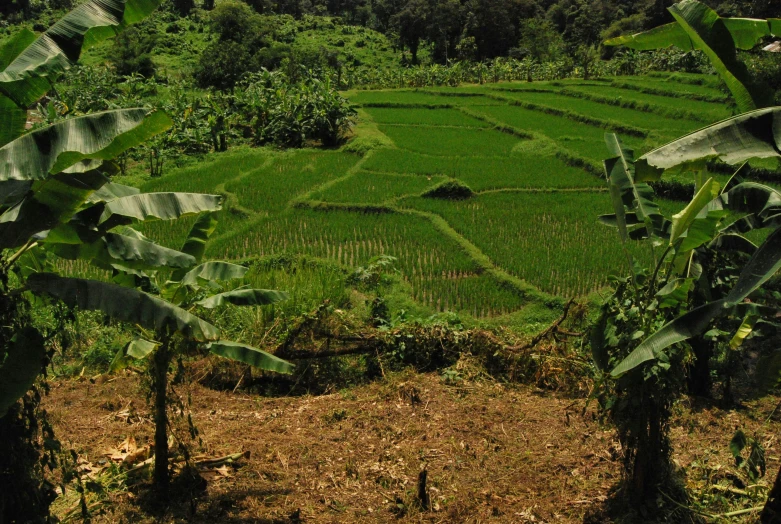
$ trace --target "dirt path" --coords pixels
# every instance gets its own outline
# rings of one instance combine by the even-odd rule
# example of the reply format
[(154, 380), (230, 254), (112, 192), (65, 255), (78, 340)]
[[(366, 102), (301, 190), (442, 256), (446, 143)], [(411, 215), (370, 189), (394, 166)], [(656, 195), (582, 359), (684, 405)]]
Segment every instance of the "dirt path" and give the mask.
[[(409, 522), (579, 522), (604, 499), (618, 479), (620, 464), (613, 432), (594, 421), (591, 413), (582, 414), (583, 403), (524, 387), (509, 389), (489, 381), (448, 386), (438, 374), (408, 374), (327, 396), (271, 399), (192, 386), (193, 417), (209, 457), (249, 450), (250, 457), (242, 466), (208, 483), (207, 493), (198, 499), (193, 517), (190, 504), (173, 505), (165, 511), (163, 522), (298, 522)], [(140, 444), (151, 441), (152, 425), (146, 416), (145, 397), (137, 377), (126, 375), (101, 385), (75, 381), (56, 382), (45, 403), (59, 436), (73, 445), (82, 456), (93, 462), (130, 435)], [(705, 455), (713, 461), (729, 461), (727, 445), (736, 424), (758, 426), (761, 418), (708, 409), (685, 414), (672, 430), (676, 454), (684, 467)], [(160, 522), (139, 508), (139, 493), (132, 491), (114, 493), (107, 513), (97, 520), (108, 522)], [(432, 511), (422, 512), (416, 504), (418, 474), (426, 467)], [(771, 448), (779, 423), (763, 426)], [(778, 468), (777, 458), (769, 463), (770, 472)], [(772, 401), (760, 409), (773, 409)]]

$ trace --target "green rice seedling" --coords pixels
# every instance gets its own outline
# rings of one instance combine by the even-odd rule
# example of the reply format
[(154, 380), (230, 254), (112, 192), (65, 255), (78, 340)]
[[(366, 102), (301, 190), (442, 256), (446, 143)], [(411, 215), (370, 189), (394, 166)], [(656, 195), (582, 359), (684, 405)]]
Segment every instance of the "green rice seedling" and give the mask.
[[(233, 179), (251, 171), (258, 169), (270, 161), (275, 153), (269, 149), (257, 149), (225, 153), (212, 161), (174, 171), (161, 178), (151, 180), (142, 186), (144, 192), (162, 192), (173, 191), (218, 194), (224, 194), (225, 185)], [(185, 217), (175, 222), (144, 222), (141, 226), (141, 232), (163, 246), (178, 249), (186, 239), (196, 217)], [(229, 230), (231, 222), (246, 215), (232, 209), (230, 198), (224, 203), (223, 210), (217, 214), (218, 222), (216, 235)]]
[(256, 170), (226, 185), (226, 191), (235, 195), (242, 207), (263, 214), (274, 214), (286, 208), (293, 198), (326, 182), (344, 176), (360, 159), (358, 155), (331, 151), (305, 150), (286, 154), (262, 169)]
[(717, 90), (711, 90), (707, 88), (701, 88), (698, 86), (689, 86), (689, 89), (677, 89), (675, 84), (664, 81), (659, 81), (640, 79), (632, 80), (628, 78), (621, 77), (610, 83), (615, 87), (636, 91), (646, 94), (651, 94), (674, 98), (679, 98), (723, 104), (729, 104), (731, 99), (728, 95)]
[(440, 100), (424, 91), (414, 90), (386, 90), (382, 91), (356, 91), (348, 94), (348, 98), (351, 103), (360, 105), (373, 104), (409, 104), (413, 105), (418, 104), (423, 106), (433, 104), (448, 103)]
[[(174, 221), (151, 221), (140, 224), (140, 229), (143, 234), (162, 246), (177, 250), (181, 248), (197, 218), (196, 216), (187, 216)], [(216, 213), (218, 221), (218, 229), (220, 229), (224, 223), (227, 210)]]
[(560, 89), (560, 82), (538, 81), (534, 82), (516, 82), (493, 84), (486, 84), (485, 86), (481, 86), (481, 90), (490, 93), (496, 90), (505, 91), (512, 91), (516, 92), (525, 91), (537, 91), (554, 92)]
[(316, 191), (309, 197), (314, 200), (327, 202), (380, 204), (404, 196), (418, 195), (428, 188), (447, 179), (443, 176), (420, 176), (382, 173), (367, 171), (360, 171), (350, 177), (335, 184), (322, 191)]
[(648, 103), (666, 107), (683, 112), (692, 111), (699, 113), (713, 122), (719, 121), (728, 118), (733, 115), (731, 109), (724, 104), (717, 104), (708, 102), (641, 93), (633, 90), (620, 88), (608, 85), (603, 86), (573, 85), (569, 89), (602, 95), (631, 100), (641, 103)]
[(214, 193), (216, 187), (223, 184), (239, 175), (260, 167), (266, 162), (273, 153), (271, 149), (246, 149), (234, 152), (222, 153), (215, 159), (182, 169), (173, 170), (166, 176), (150, 180), (141, 187), (142, 192), (162, 192), (166, 191)]
[(469, 116), (456, 109), (416, 109), (410, 108), (404, 109), (371, 107), (366, 109), (376, 123), (381, 124), (421, 125), (438, 126), (483, 127), (489, 127), (489, 125), (482, 121)]
[(718, 85), (695, 84), (688, 82), (681, 82), (675, 77), (660, 78), (656, 77), (638, 76), (617, 77), (616, 81), (641, 87), (648, 87), (668, 92), (672, 94), (701, 96), (707, 99), (713, 99), (713, 101), (724, 99), (728, 96), (725, 91), (722, 91)]
[(413, 299), (437, 312), (452, 311), (466, 313), (476, 318), (485, 318), (509, 314), (525, 306), (528, 302), (514, 290), (502, 285), (487, 275), (481, 275), (465, 273), (453, 273), (446, 275), (415, 275), (409, 280), (412, 287)]
[(291, 298), (274, 306), (292, 316), (311, 311), (328, 299), (336, 307), (346, 306), (349, 302), (349, 292), (345, 284), (348, 273), (344, 268), (324, 260), (310, 259), (303, 257), (274, 257), (267, 259), (261, 259), (254, 263), (245, 277), (245, 282), (254, 288), (285, 290)]
[[(582, 296), (607, 285), (607, 275), (626, 264), (626, 257), (614, 231), (597, 223), (595, 216), (612, 211), (609, 197), (602, 193), (563, 192), (559, 193), (497, 193), (485, 194), (469, 200), (457, 202), (436, 201), (419, 198), (405, 200), (404, 204), (440, 215), (502, 268), (546, 292), (560, 296)], [(650, 256), (641, 246), (629, 245), (633, 255), (644, 258)]]
[(455, 88), (443, 86), (420, 91), (426, 93), (433, 97), (441, 103), (447, 103), (456, 106), (500, 106), (505, 104), (502, 101), (491, 98), (491, 90), (485, 86), (464, 86)]
[[(512, 309), (517, 302), (498, 302), (492, 307), (475, 299), (459, 295), (456, 291), (475, 293), (474, 288), (455, 286), (453, 281), (476, 275), (479, 271), (478, 266), (455, 242), (436, 231), (427, 220), (405, 214), (365, 214), (341, 211), (315, 211), (307, 209), (293, 209), (270, 218), (258, 220), (233, 234), (216, 240), (209, 247), (207, 255), (217, 258), (240, 258), (286, 254), (306, 255), (326, 259), (350, 268), (363, 265), (376, 256), (389, 255), (397, 258), (396, 266), (404, 279), (412, 285), (414, 297), (421, 303), (437, 310), (453, 307), (457, 304), (468, 304), (470, 311), (479, 303), (479, 310), (487, 314), (495, 314)], [(502, 296), (514, 292), (503, 289)]]
[[(605, 129), (572, 121), (563, 117), (552, 115), (515, 106), (504, 106), (502, 107), (484, 107), (479, 110), (490, 117), (514, 127), (540, 133), (556, 141), (560, 146), (592, 160), (600, 161), (605, 155), (604, 135)], [(629, 147), (639, 148), (641, 141), (633, 137), (627, 137), (625, 141)]]
[(56, 265), (58, 273), (64, 276), (102, 281), (107, 281), (111, 276), (109, 271), (103, 270), (92, 265), (90, 261), (80, 260), (66, 260), (59, 257), (56, 261)]
[(410, 274), (421, 273), (432, 274), (458, 270), (471, 271), (475, 269), (474, 263), (453, 244), (431, 228), (427, 221), (400, 214), (371, 214), (337, 211), (322, 212), (305, 209), (292, 209), (271, 217), (254, 221), (241, 230), (210, 243), (208, 253), (216, 258), (242, 258), (290, 253), (303, 254), (332, 260), (339, 264), (351, 267), (365, 264), (369, 259), (383, 254), (398, 257), (401, 270)]
[(519, 139), (511, 135), (488, 129), (451, 128), (415, 126), (398, 126), (380, 125), (380, 130), (391, 138), (398, 147), (412, 151), (429, 154), (445, 156), (507, 156)]
[[(511, 157), (447, 157), (431, 155), (425, 155), (397, 149), (378, 150), (363, 166), (367, 170), (431, 176), (443, 175), (461, 180), (477, 192), (488, 190), (511, 188), (531, 189), (536, 188), (571, 188), (604, 187), (604, 181), (579, 169), (569, 166), (552, 154), (513, 153)], [(521, 141), (518, 145), (525, 145), (534, 141)]]
[(658, 78), (681, 83), (704, 86), (716, 89), (720, 89), (724, 86), (723, 82), (719, 76), (706, 74), (678, 72), (651, 71), (646, 74), (644, 78)]
[(650, 131), (652, 130), (664, 139), (671, 140), (702, 127), (702, 123), (678, 118), (665, 117), (660, 115), (624, 108), (614, 105), (600, 103), (588, 100), (565, 96), (554, 92), (531, 92), (518, 90), (511, 92), (502, 90), (502, 94), (516, 99), (545, 105), (571, 111), (593, 117), (617, 121)]

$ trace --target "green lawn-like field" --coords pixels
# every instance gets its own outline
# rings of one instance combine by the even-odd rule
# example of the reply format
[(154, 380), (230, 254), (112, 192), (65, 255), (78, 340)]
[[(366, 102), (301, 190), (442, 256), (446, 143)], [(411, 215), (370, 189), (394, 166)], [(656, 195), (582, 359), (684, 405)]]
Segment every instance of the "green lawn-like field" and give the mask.
[[(232, 151), (196, 166), (176, 171), (144, 185), (146, 191), (196, 191), (222, 194), (225, 202), (216, 234), (206, 250), (209, 257), (239, 260), (290, 254), (330, 260), (333, 266), (295, 271), (252, 270), (252, 285), (293, 290), (293, 301), (307, 299), (295, 294), (296, 278), (305, 279), (335, 303), (343, 301), (343, 275), (381, 255), (393, 256), (406, 298), (425, 312), (450, 311), (479, 318), (507, 315), (535, 315), (565, 298), (587, 295), (606, 286), (610, 272), (626, 273), (626, 259), (615, 231), (598, 223), (597, 217), (612, 210), (599, 166), (607, 154), (603, 136), (615, 125), (623, 126), (622, 140), (640, 153), (731, 114), (727, 105), (706, 99), (720, 97), (720, 88), (709, 77), (662, 75), (646, 79), (622, 78), (599, 81), (575, 81), (473, 85), (463, 87), (352, 92), (347, 94), (362, 110), (353, 141), (363, 146), (354, 149), (349, 142), (342, 150), (307, 149), (287, 152), (269, 149)], [(180, 247), (193, 222), (193, 218), (174, 224), (149, 224), (143, 232), (169, 246)], [(446, 182), (468, 186), (474, 195), (463, 199), (433, 198), (428, 192)], [(646, 245), (629, 245), (630, 252), (639, 259), (651, 260)], [(682, 209), (682, 202), (659, 201), (667, 215)]]

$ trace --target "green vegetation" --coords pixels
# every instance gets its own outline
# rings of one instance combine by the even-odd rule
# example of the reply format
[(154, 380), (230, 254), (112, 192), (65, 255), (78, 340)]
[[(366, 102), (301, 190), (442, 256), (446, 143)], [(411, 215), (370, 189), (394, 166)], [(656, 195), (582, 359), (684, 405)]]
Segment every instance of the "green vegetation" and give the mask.
[[(459, 202), (447, 202), (424, 199), (406, 200), (404, 205), (438, 214), (444, 218), (460, 233), (471, 241), (495, 262), (512, 274), (553, 295), (570, 297), (586, 295), (606, 285), (608, 274), (625, 259), (613, 232), (594, 228), (594, 217), (609, 211), (610, 207), (604, 195), (585, 192), (556, 192), (530, 193), (498, 192)], [(635, 252), (642, 259), (649, 257), (650, 252)]]
[(455, 109), (427, 109), (405, 108), (407, 109), (371, 107), (368, 111), (375, 122), (379, 124), (410, 125), (437, 126), (478, 127), (489, 127), (485, 122), (469, 116)]
[[(643, 129), (652, 129), (661, 139), (671, 139), (687, 132), (696, 127), (699, 122), (678, 118), (667, 117), (651, 113), (634, 110), (588, 100), (570, 97), (554, 92), (533, 92), (516, 90), (510, 96), (526, 102), (536, 103), (586, 115), (598, 115), (602, 119), (618, 121)], [(509, 94), (504, 90), (501, 94)]]
[(652, 104), (684, 113), (692, 111), (702, 115), (707, 115), (709, 121), (715, 121), (727, 118), (733, 114), (731, 109), (725, 105), (675, 97), (671, 97), (655, 94), (641, 93), (635, 90), (610, 86), (599, 86), (587, 85), (583, 86), (571, 85), (571, 90), (578, 92), (583, 92), (602, 97), (612, 97), (623, 100), (629, 100), (642, 104)]
[(444, 175), (461, 180), (477, 191), (512, 188), (582, 188), (589, 187), (600, 188), (604, 185), (599, 179), (577, 168), (571, 167), (554, 156), (555, 150), (545, 151), (546, 145), (536, 141), (523, 141), (518, 144), (523, 147), (524, 152), (518, 152), (519, 146), (515, 146), (512, 155), (504, 158), (475, 156), (461, 157), (446, 157), (435, 155), (424, 155), (396, 149), (386, 149), (377, 151), (362, 165), (366, 170), (431, 176)]
[[(624, 481), (619, 488), (631, 507), (656, 513), (659, 509), (658, 495), (664, 488), (668, 501), (687, 500), (686, 486), (676, 480), (669, 435), (673, 407), (686, 388), (691, 395), (712, 395), (712, 362), (726, 362), (723, 384), (724, 398), (732, 399), (731, 379), (738, 351), (747, 339), (767, 337), (760, 327), (779, 316), (778, 272), (781, 267), (780, 230), (778, 220), (780, 194), (776, 189), (745, 180), (751, 158), (779, 158), (778, 138), (773, 131), (781, 117), (781, 107), (771, 107), (774, 93), (737, 58), (737, 49), (752, 49), (767, 36), (781, 32), (778, 19), (758, 20), (723, 18), (698, 0), (683, 0), (668, 8), (676, 21), (646, 32), (619, 37), (606, 43), (645, 49), (675, 45), (685, 50), (702, 49), (730, 91), (741, 114), (696, 131), (638, 157), (614, 134), (606, 135), (606, 144), (612, 156), (603, 164), (615, 213), (599, 217), (603, 223), (615, 227), (626, 251), (628, 277), (615, 277), (615, 291), (603, 305), (600, 318), (593, 324), (589, 339), (594, 363), (603, 373), (594, 392), (602, 412), (616, 425), (624, 453)], [(667, 218), (654, 201), (654, 192), (648, 183), (677, 172), (690, 172), (696, 180), (696, 192), (682, 211)], [(745, 467), (751, 480), (764, 475), (766, 464), (764, 447), (752, 438), (748, 460), (740, 455), (750, 442), (739, 427), (729, 444), (737, 464)], [(776, 522), (781, 514), (781, 470), (762, 508), (752, 508), (749, 513), (762, 509), (760, 522)], [(707, 160), (719, 160), (739, 167), (725, 185), (708, 176)], [(637, 262), (627, 248), (631, 240), (665, 249), (649, 263)], [(757, 246), (745, 234), (762, 228), (770, 234)], [(764, 346), (770, 363), (778, 358), (778, 351)], [(638, 91), (665, 94), (661, 89), (641, 87)]]
[(340, 181), (326, 189), (315, 192), (311, 195), (311, 199), (327, 202), (382, 204), (407, 195), (419, 194), (433, 185), (444, 180), (444, 176), (432, 176), (402, 175), (368, 171), (362, 170), (350, 177)]
[[(193, 379), (236, 389), (285, 395), (325, 392), (380, 376), (389, 384), (402, 366), (442, 373), (442, 381), (462, 398), (473, 393), (465, 376), (531, 381), (539, 388), (562, 388), (597, 400), (600, 413), (616, 425), (624, 459), (623, 492), (644, 518), (660, 506), (658, 487), (669, 484), (670, 522), (688, 510), (685, 488), (674, 483), (669, 428), (675, 402), (684, 392), (711, 397), (717, 384), (728, 406), (744, 342), (770, 371), (778, 368), (778, 354), (760, 340), (778, 328), (779, 192), (758, 180), (779, 182), (778, 108), (725, 117), (771, 102), (778, 66), (753, 49), (781, 31), (778, 21), (722, 19), (696, 0), (684, 0), (670, 9), (676, 23), (612, 40), (640, 51), (597, 49), (598, 40), (660, 24), (660, 2), (630, 6), (617, 0), (328, 2), (257, 0), (173, 0), (144, 22), (159, 0), (89, 0), (50, 31), (58, 43), (23, 29), (0, 45), (0, 186), (0, 437), (9, 450), (0, 457), (0, 477), (21, 481), (0, 495), (0, 521), (27, 518), (14, 508), (25, 506), (44, 519), (53, 493), (43, 471), (68, 462), (38, 406), (48, 364), (65, 361), (56, 374), (130, 371), (146, 376), (154, 430), (154, 457), (138, 466), (154, 480), (155, 495), (164, 502), (172, 473), (193, 511), (200, 474), (190, 452), (199, 434), (179, 384)], [(756, 484), (707, 505), (730, 508), (763, 495), (764, 440), (738, 432), (729, 445), (739, 472)], [(82, 499), (61, 519), (90, 518), (91, 497), (108, 497), (92, 477), (66, 467), (59, 478)], [(16, 1), (0, 8), (13, 21), (43, 23), (71, 0)], [(414, 506), (393, 492), (398, 517), (449, 505), (444, 495), (431, 507), (423, 472)], [(271, 372), (260, 376), (211, 356), (224, 357)], [(767, 508), (781, 507), (781, 473)], [(414, 409), (421, 392), (402, 390), (400, 398)], [(86, 41), (88, 67), (71, 69)], [(342, 410), (326, 417), (328, 426), (348, 419)], [(737, 2), (732, 6), (756, 16), (765, 11)], [(96, 42), (139, 21), (111, 43)], [(727, 164), (748, 160), (731, 179)], [(359, 85), (384, 90), (338, 92)], [(130, 473), (116, 464), (120, 485)], [(672, 43), (682, 49), (645, 52)], [(247, 412), (261, 420), (265, 405)], [(611, 158), (603, 161), (605, 133)], [(64, 354), (76, 342), (80, 355)]]
[(467, 156), (474, 156), (479, 152), (479, 156), (507, 156), (517, 142), (517, 137), (491, 130), (460, 128), (430, 127), (420, 126), (393, 126), (387, 125), (379, 125), (380, 131), (389, 136), (398, 147), (410, 151), (433, 155), (462, 157)]
[[(372, 258), (386, 254), (398, 258), (396, 266), (404, 284), (393, 292), (410, 297), (422, 311), (454, 311), (482, 318), (522, 311), (544, 296), (585, 296), (608, 285), (607, 275), (625, 259), (614, 237), (596, 225), (593, 217), (607, 212), (603, 182), (596, 174), (597, 161), (604, 156), (603, 134), (610, 121), (623, 121), (649, 136), (630, 140), (644, 151), (701, 125), (698, 120), (673, 119), (668, 115), (621, 107), (610, 102), (582, 99), (567, 94), (577, 89), (616, 89), (608, 83), (566, 82), (560, 83), (487, 85), (453, 89), (362, 91), (349, 96), (364, 105), (355, 135), (343, 150), (350, 151), (356, 143), (361, 156), (345, 152), (308, 150), (288, 153), (242, 150), (144, 184), (144, 189), (210, 190), (227, 196), (209, 255), (236, 260), (299, 254), (330, 260), (343, 269), (368, 264)], [(468, 187), (477, 195), (462, 201), (420, 198), (450, 180)], [(151, 223), (144, 231), (165, 245), (175, 247), (186, 237), (189, 221), (165, 229)], [(688, 76), (686, 86), (708, 81), (708, 77)], [(686, 103), (704, 104), (713, 112), (720, 104), (685, 99)], [(651, 252), (637, 247), (638, 260), (650, 260)], [(663, 201), (661, 206), (675, 213), (681, 204)], [(672, 104), (685, 101), (677, 96), (657, 96)], [(478, 283), (491, 293), (472, 293)], [(514, 99), (528, 106), (510, 105)]]

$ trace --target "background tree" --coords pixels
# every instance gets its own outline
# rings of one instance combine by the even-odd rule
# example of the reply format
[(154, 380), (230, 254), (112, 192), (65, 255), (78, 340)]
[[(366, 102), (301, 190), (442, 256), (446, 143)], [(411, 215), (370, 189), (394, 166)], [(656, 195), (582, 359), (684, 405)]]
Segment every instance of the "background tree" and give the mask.
[(418, 64), (418, 52), (421, 42), (427, 35), (427, 29), (429, 29), (430, 6), (427, 0), (409, 0), (401, 11), (392, 16), (391, 24), (397, 31), (401, 45), (409, 48), (411, 55), (413, 64)]

